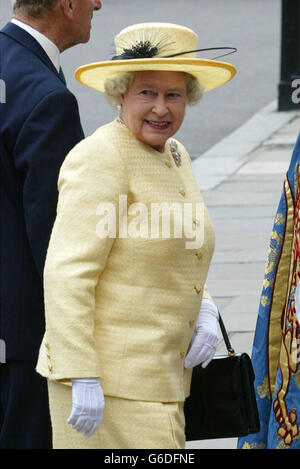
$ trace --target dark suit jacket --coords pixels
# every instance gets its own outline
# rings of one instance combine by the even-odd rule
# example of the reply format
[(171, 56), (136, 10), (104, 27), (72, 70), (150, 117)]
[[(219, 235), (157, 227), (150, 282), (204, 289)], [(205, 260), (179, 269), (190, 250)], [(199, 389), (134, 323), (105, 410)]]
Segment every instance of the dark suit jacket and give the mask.
[(77, 102), (74, 96), (67, 89), (47, 55), (39, 44), (31, 35), (12, 23), (8, 23), (0, 32), (0, 79), (4, 81), (6, 89), (6, 103), (0, 103), (0, 297), (0, 338), (6, 342), (6, 359), (36, 360), (44, 331), (43, 268), (48, 244), (56, 212), (57, 196), (57, 180), (60, 167), (67, 153), (84, 137), (80, 121)]

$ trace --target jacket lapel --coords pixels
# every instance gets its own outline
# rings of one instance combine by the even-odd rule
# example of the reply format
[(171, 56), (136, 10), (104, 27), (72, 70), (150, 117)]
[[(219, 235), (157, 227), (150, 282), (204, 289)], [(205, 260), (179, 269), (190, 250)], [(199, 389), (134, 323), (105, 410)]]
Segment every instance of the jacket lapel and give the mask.
[(17, 42), (22, 46), (28, 49), (35, 55), (54, 73), (61, 79), (55, 67), (50, 59), (44, 50), (36, 40), (26, 31), (19, 27), (13, 23), (9, 22), (0, 32), (0, 34), (4, 34)]

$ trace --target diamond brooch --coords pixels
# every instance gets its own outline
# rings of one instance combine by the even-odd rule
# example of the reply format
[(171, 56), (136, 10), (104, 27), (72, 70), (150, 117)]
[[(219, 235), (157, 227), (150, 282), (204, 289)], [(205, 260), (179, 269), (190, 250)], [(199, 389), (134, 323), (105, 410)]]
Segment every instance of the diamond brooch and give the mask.
[(171, 153), (177, 167), (181, 166), (181, 155), (178, 149), (178, 147), (176, 142), (172, 140), (170, 144), (170, 147)]

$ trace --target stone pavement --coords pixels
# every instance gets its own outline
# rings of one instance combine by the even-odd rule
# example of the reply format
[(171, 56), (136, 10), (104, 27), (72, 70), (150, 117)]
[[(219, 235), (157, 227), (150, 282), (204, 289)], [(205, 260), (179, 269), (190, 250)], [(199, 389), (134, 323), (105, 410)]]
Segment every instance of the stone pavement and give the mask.
[[(274, 219), (281, 193), (284, 179), (291, 157), (293, 148), (300, 130), (300, 112), (278, 113), (275, 102), (259, 113), (249, 122), (214, 148), (193, 162), (194, 171), (203, 195), (213, 220), (216, 234), (215, 251), (207, 281), (208, 288), (221, 313), (233, 347), (238, 352), (247, 352), (251, 357), (251, 352), (264, 273), (265, 263)], [(186, 448), (213, 449), (236, 449), (237, 438), (228, 439), (208, 440), (187, 443)], [(225, 353), (226, 349), (221, 339), (217, 353)]]

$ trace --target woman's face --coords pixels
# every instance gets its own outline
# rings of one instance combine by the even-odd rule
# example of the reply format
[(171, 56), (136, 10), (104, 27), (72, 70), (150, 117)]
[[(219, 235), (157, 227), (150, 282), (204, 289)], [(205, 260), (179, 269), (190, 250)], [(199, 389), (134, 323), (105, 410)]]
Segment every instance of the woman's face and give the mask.
[(186, 104), (187, 100), (186, 77), (184, 73), (180, 72), (156, 71), (142, 71), (136, 73), (132, 83), (125, 94), (121, 96), (121, 103), (122, 111), (121, 116), (127, 126), (133, 133), (137, 139), (149, 145), (158, 151), (163, 152), (166, 141), (177, 132), (181, 125), (184, 118)]

